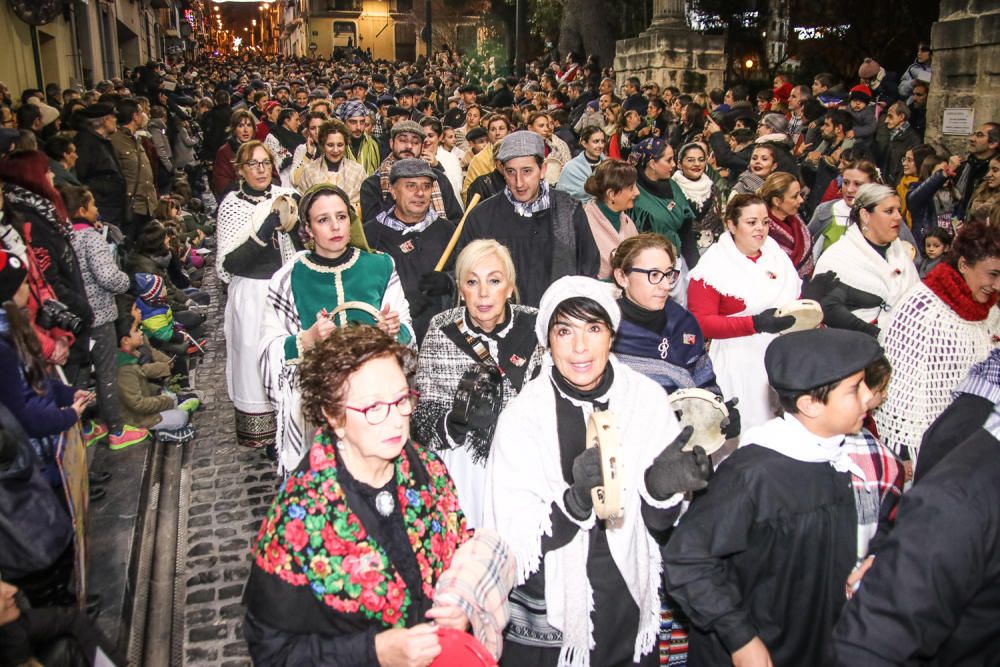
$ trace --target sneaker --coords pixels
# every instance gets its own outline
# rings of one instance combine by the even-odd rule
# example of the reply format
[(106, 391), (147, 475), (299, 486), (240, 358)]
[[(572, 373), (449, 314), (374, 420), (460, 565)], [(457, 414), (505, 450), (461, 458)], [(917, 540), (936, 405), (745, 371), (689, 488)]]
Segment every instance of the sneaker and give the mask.
[(191, 426), (186, 426), (175, 430), (163, 430), (157, 431), (157, 437), (164, 442), (180, 444), (186, 443), (194, 438), (195, 432)]
[(208, 338), (203, 338), (199, 340), (198, 339), (197, 344), (192, 343), (188, 345), (187, 352), (188, 355), (195, 355), (203, 353), (208, 342)]
[(179, 402), (177, 408), (189, 414), (191, 414), (197, 410), (201, 406), (201, 401), (196, 397), (191, 397)]
[(124, 425), (119, 433), (110, 433), (109, 448), (113, 451), (117, 451), (145, 441), (151, 436), (148, 429)]
[(90, 447), (109, 435), (108, 428), (102, 423), (92, 420), (88, 420), (83, 426), (82, 433), (86, 447)]

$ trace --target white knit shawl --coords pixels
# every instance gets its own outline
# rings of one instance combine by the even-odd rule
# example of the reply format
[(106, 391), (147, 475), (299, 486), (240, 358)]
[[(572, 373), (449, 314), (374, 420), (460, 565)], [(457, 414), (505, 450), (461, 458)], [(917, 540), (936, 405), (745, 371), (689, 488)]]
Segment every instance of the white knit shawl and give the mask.
[(885, 260), (874, 250), (864, 237), (857, 225), (850, 225), (841, 240), (825, 251), (818, 261), (814, 275), (833, 271), (844, 284), (881, 297), (888, 306), (887, 311), (879, 308), (858, 309), (851, 312), (860, 319), (869, 323), (877, 320), (877, 325), (884, 330), (892, 320), (893, 308), (898, 306), (904, 296), (919, 280), (919, 275), (907, 248), (898, 238), (889, 245)]
[[(799, 297), (801, 290), (801, 279), (787, 255), (772, 238), (766, 238), (761, 255), (755, 263), (744, 255), (734, 244), (731, 233), (727, 231), (721, 235), (717, 243), (708, 249), (690, 275), (691, 280), (701, 280), (721, 294), (742, 300), (746, 306), (744, 311), (730, 316), (734, 317), (755, 315), (765, 310), (783, 306)], [(762, 424), (773, 417), (769, 387), (764, 366), (764, 354), (769, 343), (775, 338), (776, 334), (758, 333), (737, 338), (715, 339), (710, 342), (709, 354), (720, 387), (726, 400), (739, 397), (741, 418), (744, 429)]]
[[(553, 502), (568, 517), (563, 498), (568, 486), (562, 475), (556, 420), (556, 402), (551, 378), (552, 360), (547, 354), (540, 376), (528, 383), (501, 413), (487, 467), (487, 479), (484, 501), (484, 527), (498, 531), (516, 556), (518, 586), (542, 566), (541, 537), (552, 534), (550, 515)], [(618, 423), (625, 462), (623, 489), (624, 518), (608, 526), (607, 536), (611, 555), (639, 609), (640, 619), (634, 651), (634, 661), (655, 648), (659, 625), (659, 592), (662, 569), (660, 551), (641, 518), (641, 498), (656, 508), (669, 508), (681, 502), (681, 493), (662, 502), (654, 500), (645, 489), (642, 476), (652, 461), (681, 431), (661, 386), (624, 365), (611, 356), (610, 362), (614, 370), (614, 382), (607, 396)], [(568, 544), (545, 554), (545, 603), (548, 623), (564, 634), (559, 666), (587, 667), (594, 642), (591, 615), (594, 609), (593, 590), (586, 571), (589, 542), (588, 532), (596, 523), (593, 515), (585, 521), (574, 521), (580, 529)], [(589, 418), (591, 404), (575, 402)]]
[[(216, 269), (220, 279), (227, 283), (231, 281), (231, 276), (223, 267), (226, 256), (245, 242), (255, 230), (255, 224), (259, 224), (270, 212), (273, 200), (283, 194), (293, 194), (294, 190), (278, 186), (272, 186), (269, 198), (257, 204), (239, 197), (236, 192), (230, 192), (223, 200), (218, 209), (216, 236), (217, 247), (216, 252)], [(283, 262), (291, 258), (295, 251), (287, 234), (278, 232)]]
[(886, 400), (875, 413), (879, 433), (885, 444), (898, 453), (907, 446), (915, 457), (925, 431), (952, 401), (951, 392), (964, 378), (972, 365), (985, 359), (1000, 341), (1000, 311), (995, 307), (991, 308), (986, 319), (978, 322), (963, 319), (923, 283), (918, 283), (897, 307), (887, 331), (883, 331), (884, 348), (892, 369)]

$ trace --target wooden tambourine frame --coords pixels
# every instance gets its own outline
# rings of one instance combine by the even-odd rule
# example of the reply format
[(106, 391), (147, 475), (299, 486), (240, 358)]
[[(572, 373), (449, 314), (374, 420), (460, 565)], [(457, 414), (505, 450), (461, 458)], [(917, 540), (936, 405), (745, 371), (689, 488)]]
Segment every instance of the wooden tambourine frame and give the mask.
[(615, 520), (623, 517), (624, 511), (622, 488), (624, 476), (624, 461), (619, 432), (614, 414), (609, 411), (595, 411), (590, 416), (587, 423), (587, 447), (598, 447), (601, 457), (603, 484), (591, 490), (595, 513), (601, 520)]
[(696, 446), (701, 446), (709, 456), (725, 444), (726, 438), (721, 429), (721, 423), (729, 414), (722, 397), (705, 389), (690, 388), (676, 391), (668, 397), (671, 405), (682, 413), (679, 420), (682, 426), (691, 426), (694, 430), (690, 439), (683, 451), (690, 451)]

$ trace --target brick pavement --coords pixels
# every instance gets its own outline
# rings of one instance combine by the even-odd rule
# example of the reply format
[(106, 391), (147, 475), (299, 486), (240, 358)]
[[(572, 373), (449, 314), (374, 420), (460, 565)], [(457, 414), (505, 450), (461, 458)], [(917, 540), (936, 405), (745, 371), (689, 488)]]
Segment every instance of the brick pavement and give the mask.
[(187, 551), (182, 596), (184, 629), (183, 644), (184, 663), (189, 666), (240, 667), (251, 665), (241, 629), (244, 608), (241, 603), (242, 591), (250, 570), (250, 546), (274, 495), (276, 480), (273, 464), (262, 457), (261, 452), (236, 446), (232, 406), (227, 393), (225, 371), (225, 343), (223, 332), (224, 299), (213, 271), (206, 279), (206, 289), (214, 296), (208, 322), (211, 330), (210, 347), (196, 373), (196, 387), (206, 394), (206, 408), (194, 418), (198, 437), (190, 444), (185, 461), (189, 489), (182, 488), (182, 493), (189, 492), (188, 513), (179, 520), (187, 527)]

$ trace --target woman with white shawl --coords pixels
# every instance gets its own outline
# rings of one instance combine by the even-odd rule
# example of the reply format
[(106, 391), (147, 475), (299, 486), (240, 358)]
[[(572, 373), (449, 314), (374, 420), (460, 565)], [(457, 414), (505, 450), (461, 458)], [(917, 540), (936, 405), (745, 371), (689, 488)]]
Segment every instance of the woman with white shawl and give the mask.
[(727, 206), (725, 217), (727, 230), (705, 254), (692, 272), (688, 292), (688, 308), (698, 321), (704, 335), (710, 342), (709, 355), (725, 400), (738, 398), (743, 430), (765, 423), (774, 416), (764, 362), (765, 349), (776, 336), (796, 322), (792, 316), (776, 317), (776, 309), (798, 299), (801, 291), (801, 280), (787, 255), (768, 234), (769, 220), (766, 204), (756, 195), (739, 194), (733, 197)]
[(264, 389), (257, 355), (268, 283), (273, 273), (289, 260), (302, 245), (296, 229), (282, 232), (279, 214), (271, 210), (280, 195), (293, 195), (295, 191), (271, 184), (275, 157), (268, 147), (260, 141), (252, 140), (241, 145), (235, 157), (240, 187), (228, 194), (219, 206), (217, 218), (217, 272), (222, 281), (229, 284), (224, 323), (226, 346), (226, 374), (228, 391), (235, 409), (236, 434), (238, 445), (254, 448), (273, 448), (275, 441), (275, 415)]
[(900, 198), (893, 189), (885, 185), (870, 183), (859, 188), (852, 206), (847, 229), (842, 238), (821, 255), (814, 272), (816, 276), (832, 272), (844, 289), (837, 289), (823, 298), (826, 325), (838, 328), (861, 330), (877, 337), (881, 331), (887, 328), (904, 297), (920, 280), (914, 260), (915, 248), (899, 238), (902, 221)]
[(704, 144), (693, 142), (681, 147), (677, 154), (678, 169), (674, 172), (671, 178), (682, 190), (695, 216), (689, 232), (691, 239), (682, 239), (683, 258), (690, 269), (696, 266), (700, 258), (718, 239), (725, 229), (722, 219), (721, 196), (714, 181), (706, 172), (708, 154)]
[[(511, 616), (504, 642), (503, 665), (624, 667), (659, 665), (660, 592), (662, 573), (660, 551), (653, 534), (668, 530), (677, 518), (684, 492), (705, 488), (711, 465), (703, 450), (681, 451), (692, 430), (681, 430), (663, 391), (655, 382), (618, 362), (610, 353), (613, 336), (622, 315), (608, 287), (591, 278), (570, 275), (553, 283), (542, 297), (536, 324), (537, 341), (548, 348), (540, 376), (528, 383), (501, 413), (487, 466), (484, 527), (494, 529), (509, 544), (517, 562), (517, 584), (510, 598)], [(587, 448), (587, 423), (593, 413), (604, 411), (616, 422), (606, 433), (619, 443), (621, 513), (598, 520), (594, 488), (603, 484), (600, 448)]]

